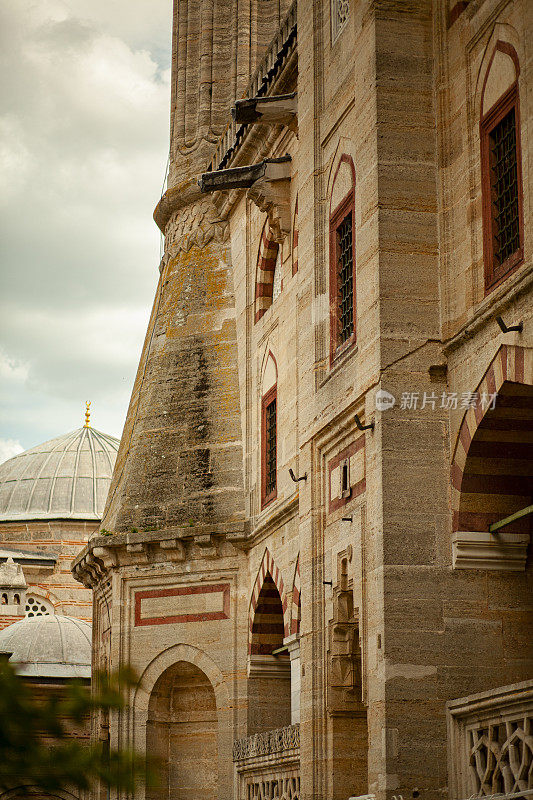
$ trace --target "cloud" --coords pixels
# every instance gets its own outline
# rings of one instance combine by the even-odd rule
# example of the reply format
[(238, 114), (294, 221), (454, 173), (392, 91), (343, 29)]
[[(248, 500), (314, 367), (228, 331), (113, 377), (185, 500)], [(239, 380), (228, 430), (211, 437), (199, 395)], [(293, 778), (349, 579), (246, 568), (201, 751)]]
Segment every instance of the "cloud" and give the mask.
[(171, 6), (167, 0), (113, 0), (37, 0), (4, 0), (0, 7), (0, 66), (9, 79), (3, 82), (0, 127), (1, 232), (0, 330), (4, 353), (0, 363), (0, 377), (8, 370), (0, 392), (0, 436), (31, 446), (66, 431), (66, 424), (78, 425), (85, 399), (92, 399), (96, 417), (110, 433), (120, 434), (143, 340), (158, 273), (160, 237), (151, 216), (159, 196), (168, 152)]
[(15, 440), (11, 439), (4, 439), (0, 438), (0, 464), (1, 464), (19, 453), (23, 452), (23, 448), (19, 442)]

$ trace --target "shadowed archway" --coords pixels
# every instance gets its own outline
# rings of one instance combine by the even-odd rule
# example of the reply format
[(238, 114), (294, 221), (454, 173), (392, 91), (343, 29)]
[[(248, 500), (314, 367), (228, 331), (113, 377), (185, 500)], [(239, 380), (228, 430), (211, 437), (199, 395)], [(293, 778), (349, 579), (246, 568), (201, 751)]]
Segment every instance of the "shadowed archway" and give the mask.
[(158, 786), (147, 794), (148, 800), (188, 800), (193, 797), (197, 800), (215, 800), (218, 796), (218, 722), (214, 689), (204, 672), (194, 665), (185, 661), (179, 661), (166, 669), (156, 682), (150, 695), (146, 733), (146, 753), (158, 760), (157, 772)]

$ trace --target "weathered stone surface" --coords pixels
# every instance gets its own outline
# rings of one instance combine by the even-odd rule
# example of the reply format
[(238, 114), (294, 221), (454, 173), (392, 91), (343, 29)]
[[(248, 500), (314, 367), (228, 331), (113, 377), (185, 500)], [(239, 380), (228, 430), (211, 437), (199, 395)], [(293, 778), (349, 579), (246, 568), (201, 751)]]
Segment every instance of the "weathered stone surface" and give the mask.
[[(195, 665), (215, 688), (217, 744), (218, 800), (260, 793), (271, 779), (305, 800), (340, 800), (370, 791), (381, 800), (418, 791), (435, 800), (447, 792), (446, 702), (527, 678), (533, 668), (533, 646), (528, 619), (532, 604), (531, 553), (522, 572), (453, 569), (452, 544), (461, 502), (475, 513), (516, 506), (517, 497), (508, 491), (515, 478), (533, 478), (524, 447), (530, 440), (533, 388), (530, 189), (526, 94), (531, 83), (531, 41), (524, 1), (454, 4), (440, 0), (337, 2), (298, 0), (297, 63), (284, 26), (251, 85), (270, 95), (298, 89), (298, 139), (290, 129), (250, 126), (238, 136), (228, 117), (232, 100), (242, 95), (272, 22), (272, 4), (254, 2), (240, 15), (215, 4), (214, 22), (194, 5), (177, 4), (173, 108), (176, 124), (169, 189), (155, 213), (167, 237), (161, 279), (134, 390), (104, 522), (113, 535), (96, 539), (74, 566), (81, 581), (95, 587), (96, 663), (116, 665), (129, 656), (146, 686), (120, 721), (140, 748), (146, 747), (146, 725), (155, 725), (159, 691), (181, 660)], [(485, 297), (479, 140), (480, 93), (493, 48), (500, 39), (516, 50), (520, 61), (525, 239), (524, 264)], [(293, 229), (270, 262), (258, 259), (269, 232), (265, 215), (237, 188), (202, 198), (194, 184), (200, 172), (291, 155), (290, 207)], [(330, 280), (335, 273), (336, 234), (328, 226), (338, 200), (337, 174), (349, 182), (355, 171), (356, 338), (353, 346), (331, 358)], [(232, 742), (291, 721), (288, 673), (271, 653), (251, 651), (273, 641), (290, 647), (292, 696), (299, 690), (299, 750), (258, 762), (256, 776), (231, 760)], [(277, 409), (277, 482), (275, 499), (264, 503), (262, 398), (275, 384)], [(480, 428), (482, 414), (460, 403), (465, 395), (491, 386), (502, 395), (522, 398)], [(170, 620), (173, 596), (179, 611), (198, 598), (197, 617)], [(510, 324), (523, 320), (523, 333), (501, 334), (493, 317), (501, 313)], [(144, 591), (161, 600), (161, 617), (143, 615)], [(474, 488), (489, 475), (493, 494), (460, 487), (464, 471)], [(332, 43), (331, 9), (348, 15)], [(394, 407), (377, 409), (377, 390), (395, 395)], [(263, 314), (255, 318), (256, 295), (271, 290)], [(216, 144), (216, 130), (226, 112), (229, 127)], [(343, 488), (339, 484), (343, 464), (354, 471)], [(359, 463), (350, 449), (365, 434)], [(281, 292), (274, 298), (275, 270), (281, 270)], [(207, 65), (226, 68), (227, 85)], [(206, 41), (205, 62), (198, 61), (198, 40)], [(358, 431), (354, 415), (374, 428)], [(472, 794), (464, 781), (454, 798)], [(184, 97), (190, 77), (193, 99)]]

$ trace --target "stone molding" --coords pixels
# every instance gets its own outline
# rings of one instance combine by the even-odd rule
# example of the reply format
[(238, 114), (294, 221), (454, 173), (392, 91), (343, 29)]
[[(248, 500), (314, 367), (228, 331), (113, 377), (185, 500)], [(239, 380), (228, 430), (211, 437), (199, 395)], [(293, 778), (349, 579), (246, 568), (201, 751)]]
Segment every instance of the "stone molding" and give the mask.
[(525, 571), (527, 552), (530, 538), (529, 534), (506, 533), (502, 531), (497, 533), (483, 532), (470, 532), (458, 531), (453, 534), (452, 545), (453, 569), (479, 569), (503, 571)]
[(233, 747), (233, 760), (237, 761), (284, 752), (284, 751), (300, 749), (300, 725), (296, 724), (281, 728), (263, 732), (244, 738), (235, 741)]

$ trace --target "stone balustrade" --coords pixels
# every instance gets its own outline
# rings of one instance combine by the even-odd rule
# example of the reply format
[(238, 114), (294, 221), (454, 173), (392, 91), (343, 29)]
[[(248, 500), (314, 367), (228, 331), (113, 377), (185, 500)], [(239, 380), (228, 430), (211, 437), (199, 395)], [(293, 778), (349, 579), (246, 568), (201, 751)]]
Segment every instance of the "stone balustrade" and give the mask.
[(256, 734), (234, 742), (233, 751), (233, 758), (236, 774), (237, 800), (300, 800), (300, 729), (298, 724), (281, 728)]
[(533, 789), (533, 679), (452, 701), (447, 705), (448, 723), (449, 760), (451, 798), (459, 798), (525, 792)]

